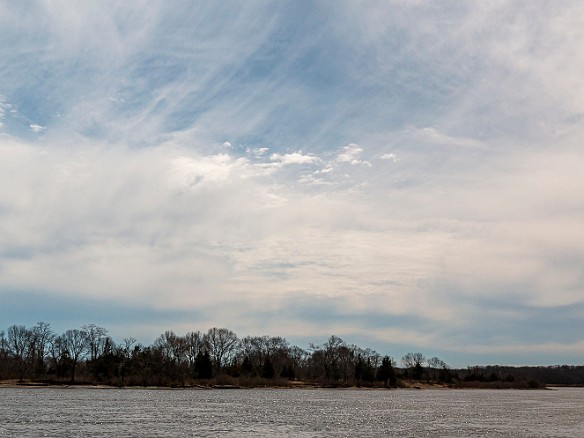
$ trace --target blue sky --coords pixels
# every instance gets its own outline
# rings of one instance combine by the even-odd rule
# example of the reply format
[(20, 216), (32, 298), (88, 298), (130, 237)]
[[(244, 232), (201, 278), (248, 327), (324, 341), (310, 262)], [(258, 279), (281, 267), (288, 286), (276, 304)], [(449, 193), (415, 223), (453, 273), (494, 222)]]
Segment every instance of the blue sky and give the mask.
[(399, 358), (408, 351), (421, 351), (458, 367), (474, 364), (559, 364), (584, 362), (584, 30), (584, 5), (578, 1), (503, 1), (481, 2), (427, 1), (136, 2), (0, 1), (0, 326), (48, 321), (57, 332), (91, 323), (105, 326), (116, 340), (131, 335), (148, 344), (168, 328), (180, 333), (226, 326), (240, 335), (280, 335), (303, 348), (335, 334), (347, 341)]

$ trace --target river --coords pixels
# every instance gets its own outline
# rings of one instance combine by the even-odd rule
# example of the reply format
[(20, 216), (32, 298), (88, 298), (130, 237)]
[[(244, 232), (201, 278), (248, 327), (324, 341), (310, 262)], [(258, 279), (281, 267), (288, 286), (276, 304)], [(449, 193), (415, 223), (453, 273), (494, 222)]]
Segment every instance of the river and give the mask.
[(379, 436), (416, 437), (584, 437), (584, 389), (569, 388), (524, 391), (514, 390), (369, 390), (301, 389), (180, 390), (62, 388), (0, 388), (0, 437), (215, 437), (219, 436), (240, 437), (375, 437)]

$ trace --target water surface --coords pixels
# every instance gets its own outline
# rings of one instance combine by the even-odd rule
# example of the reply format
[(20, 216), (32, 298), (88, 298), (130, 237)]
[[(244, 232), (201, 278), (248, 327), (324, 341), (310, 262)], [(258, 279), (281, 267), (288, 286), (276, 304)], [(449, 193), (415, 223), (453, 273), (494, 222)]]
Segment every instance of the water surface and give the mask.
[(181, 390), (60, 388), (0, 388), (0, 437), (208, 437), (222, 436), (255, 437), (259, 436), (330, 437), (374, 437), (378, 436), (415, 437), (584, 437), (582, 411), (584, 404), (584, 389), (562, 389), (542, 391), (490, 390), (337, 390), (322, 389)]

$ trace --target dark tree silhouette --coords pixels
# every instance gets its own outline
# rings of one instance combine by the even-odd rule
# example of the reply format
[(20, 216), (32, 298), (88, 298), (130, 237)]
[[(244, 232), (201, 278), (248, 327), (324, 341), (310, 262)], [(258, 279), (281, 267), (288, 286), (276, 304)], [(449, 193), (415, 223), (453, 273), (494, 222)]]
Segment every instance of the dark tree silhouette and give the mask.
[(384, 386), (388, 387), (392, 387), (396, 385), (397, 381), (395, 371), (393, 367), (392, 359), (388, 356), (385, 356), (382, 360), (381, 365), (377, 371), (377, 380), (384, 382)]
[(50, 352), (50, 346), (55, 336), (55, 335), (51, 329), (50, 324), (43, 322), (39, 322), (32, 328), (32, 334), (34, 342), (33, 375), (35, 376), (39, 375), (44, 376), (46, 371), (45, 366), (45, 360)]
[(28, 360), (29, 360), (34, 349), (33, 342), (33, 333), (23, 325), (13, 325), (8, 328), (6, 345), (9, 353), (14, 359), (17, 365), (19, 380), (23, 381), (27, 366)]
[(233, 332), (225, 328), (214, 328), (209, 329), (206, 335), (206, 340), (211, 358), (218, 370), (220, 370), (229, 363), (230, 363), (238, 347), (239, 343), (237, 335)]
[(211, 359), (209, 354), (206, 350), (204, 351), (200, 351), (196, 356), (194, 369), (195, 369), (194, 377), (200, 379), (211, 379), (213, 376), (213, 367)]
[(75, 375), (77, 366), (79, 363), (87, 353), (88, 349), (88, 341), (87, 334), (84, 330), (74, 329), (69, 329), (60, 338), (61, 346), (70, 363), (71, 369), (71, 382), (75, 383)]
[(267, 356), (266, 358), (263, 365), (261, 377), (267, 379), (273, 379), (275, 375), (275, 371), (271, 361)]
[(426, 360), (422, 353), (408, 353), (402, 357), (402, 363), (408, 370), (410, 372), (413, 379), (422, 379), (424, 371), (423, 365)]

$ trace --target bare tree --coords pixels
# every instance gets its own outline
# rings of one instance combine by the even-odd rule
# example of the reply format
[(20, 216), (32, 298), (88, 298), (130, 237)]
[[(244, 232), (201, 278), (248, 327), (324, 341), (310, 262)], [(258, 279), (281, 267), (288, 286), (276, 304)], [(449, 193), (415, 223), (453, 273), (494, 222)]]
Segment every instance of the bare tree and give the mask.
[(119, 372), (121, 379), (122, 386), (125, 384), (125, 378), (128, 371), (131, 367), (131, 363), (133, 352), (132, 348), (137, 341), (134, 337), (123, 338), (123, 346), (119, 347), (119, 352), (120, 350), (123, 356), (123, 360), (119, 368)]
[(324, 352), (326, 376), (335, 380), (346, 377), (346, 371), (345, 366), (347, 362), (352, 360), (352, 356), (351, 352), (345, 343), (340, 337), (333, 335), (332, 334), (322, 347)]
[(314, 376), (321, 375), (324, 371), (324, 378), (336, 381), (340, 379), (346, 379), (352, 373), (353, 353), (352, 349), (339, 337), (335, 335), (331, 335), (327, 341), (323, 344), (318, 346), (313, 344), (309, 344), (312, 351), (311, 358)]
[(131, 358), (132, 352), (132, 348), (137, 341), (134, 337), (123, 338), (123, 353), (126, 360), (132, 359)]
[(158, 337), (155, 342), (155, 346), (159, 348), (165, 357), (171, 362), (175, 364), (182, 362), (185, 356), (186, 348), (186, 344), (184, 339), (176, 335), (174, 331), (170, 330), (165, 332)]
[(63, 335), (59, 336), (54, 336), (51, 340), (49, 344), (49, 370), (51, 370), (60, 378), (63, 374), (63, 370), (66, 364), (65, 363), (68, 358), (64, 348), (63, 341)]
[(6, 335), (4, 330), (1, 330), (0, 333), (0, 354), (3, 354), (1, 355), (7, 354), (8, 350), (7, 344)]
[(260, 375), (268, 362), (274, 370), (280, 372), (284, 366), (293, 365), (289, 355), (289, 346), (287, 341), (281, 337), (259, 336), (247, 336), (239, 341), (240, 354), (242, 358), (242, 362), (246, 364), (246, 371)]
[(380, 360), (380, 356), (376, 351), (369, 348), (362, 349), (356, 345), (351, 345), (351, 349), (355, 358), (353, 364), (355, 381), (360, 384), (362, 381), (367, 382), (372, 382), (375, 377), (375, 372), (379, 365)]
[(92, 361), (96, 360), (103, 353), (106, 346), (108, 344), (107, 339), (107, 335), (108, 331), (104, 328), (93, 324), (86, 324), (82, 328), (86, 335), (87, 346), (89, 354), (89, 359)]
[(186, 348), (186, 355), (188, 359), (190, 368), (194, 367), (196, 357), (202, 351), (207, 349), (206, 343), (203, 334), (199, 331), (191, 331), (184, 336), (184, 340)]
[(89, 346), (87, 334), (84, 330), (74, 329), (70, 329), (60, 336), (60, 342), (59, 342), (62, 352), (66, 354), (71, 363), (71, 383), (75, 382), (75, 376), (76, 368), (79, 363), (88, 352)]
[(417, 366), (422, 366), (423, 364), (426, 360), (422, 353), (410, 353), (412, 352), (408, 353), (402, 357), (402, 364), (407, 368), (413, 368)]
[(412, 353), (410, 352), (402, 357), (402, 364), (412, 372), (411, 376), (415, 379), (420, 379), (424, 373), (423, 364), (425, 363), (426, 359), (422, 353)]
[(439, 369), (447, 369), (448, 365), (442, 360), (437, 357), (433, 357), (429, 359), (428, 358), (427, 363), (430, 368)]
[(438, 380), (438, 379), (447, 381), (451, 380), (452, 377), (449, 371), (449, 367), (447, 363), (437, 357), (433, 357), (429, 359), (428, 358), (427, 363), (429, 368), (433, 379)]
[(164, 359), (162, 366), (166, 373), (171, 379), (171, 381), (178, 382), (183, 385), (184, 385), (188, 369), (186, 362), (186, 355), (187, 347), (185, 339), (176, 335), (173, 331), (166, 331), (158, 337), (155, 343), (155, 347), (162, 355)]
[(382, 359), (381, 355), (376, 351), (370, 348), (363, 349), (357, 346), (352, 346), (356, 356), (359, 355), (364, 359), (368, 360), (373, 368), (377, 368), (380, 366)]
[(220, 368), (224, 367), (232, 358), (235, 354), (239, 346), (239, 341), (237, 335), (233, 332), (225, 328), (217, 328), (213, 328), (208, 330), (207, 334), (205, 335), (206, 341), (209, 347), (209, 353), (216, 366)]
[(308, 361), (310, 356), (308, 351), (296, 346), (288, 347), (288, 355), (291, 361), (291, 365), (295, 368), (305, 366)]
[(15, 360), (17, 365), (19, 378), (20, 382), (24, 379), (24, 375), (26, 371), (27, 363), (32, 354), (34, 346), (32, 342), (33, 340), (32, 332), (23, 325), (13, 325), (8, 328), (7, 335), (7, 343), (8, 351)]
[(35, 352), (34, 350), (35, 359), (34, 357), (36, 363), (33, 365), (35, 374), (38, 370), (43, 376), (45, 373), (45, 360), (49, 353), (51, 343), (55, 335), (52, 330), (49, 323), (39, 322), (32, 328), (32, 335), (34, 340)]
[(6, 336), (4, 330), (1, 330), (0, 333), (0, 381), (2, 380), (4, 375), (5, 369), (5, 367), (7, 360), (6, 360), (9, 354)]

